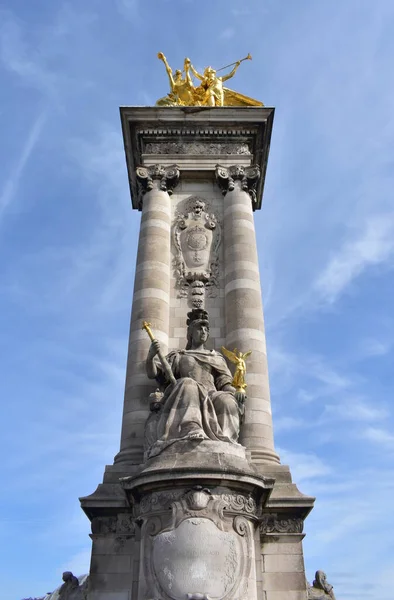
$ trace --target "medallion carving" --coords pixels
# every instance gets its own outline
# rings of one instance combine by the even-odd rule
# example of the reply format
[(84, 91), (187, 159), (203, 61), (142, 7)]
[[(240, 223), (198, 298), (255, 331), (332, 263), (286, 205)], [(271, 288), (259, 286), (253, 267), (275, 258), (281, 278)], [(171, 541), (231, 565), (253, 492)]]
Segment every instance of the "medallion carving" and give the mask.
[(205, 294), (211, 297), (215, 297), (217, 293), (219, 265), (219, 256), (218, 252), (221, 241), (221, 229), (220, 224), (215, 214), (209, 212), (208, 204), (202, 199), (198, 197), (190, 197), (184, 205), (184, 212), (177, 212), (173, 227), (173, 239), (175, 255), (173, 263), (178, 291), (178, 297), (188, 297), (190, 292), (190, 304), (195, 308), (204, 308)]

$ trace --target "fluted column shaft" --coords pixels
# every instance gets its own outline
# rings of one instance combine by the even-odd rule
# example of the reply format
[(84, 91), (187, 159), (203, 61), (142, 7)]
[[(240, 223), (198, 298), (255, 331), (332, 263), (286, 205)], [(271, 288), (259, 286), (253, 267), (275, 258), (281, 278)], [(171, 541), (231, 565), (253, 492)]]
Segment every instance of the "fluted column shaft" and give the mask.
[(219, 175), (218, 180), (225, 194), (224, 205), (225, 314), (226, 324), (226, 347), (230, 349), (236, 348), (242, 351), (253, 350), (247, 362), (247, 397), (244, 423), (241, 429), (240, 442), (251, 452), (251, 461), (257, 463), (279, 463), (279, 458), (274, 449), (265, 334), (257, 250), (252, 205), (252, 200), (245, 177), (231, 178), (224, 182)]
[(124, 462), (135, 464), (141, 463), (143, 459), (144, 427), (149, 409), (149, 395), (152, 391), (152, 383), (146, 378), (145, 363), (151, 340), (142, 328), (143, 319), (151, 322), (154, 335), (161, 343), (164, 354), (168, 349), (170, 284), (171, 244), (171, 211), (170, 196), (162, 177), (151, 179), (145, 187), (147, 190), (143, 197), (142, 212), (135, 276), (129, 343), (120, 452), (115, 458), (115, 463)]

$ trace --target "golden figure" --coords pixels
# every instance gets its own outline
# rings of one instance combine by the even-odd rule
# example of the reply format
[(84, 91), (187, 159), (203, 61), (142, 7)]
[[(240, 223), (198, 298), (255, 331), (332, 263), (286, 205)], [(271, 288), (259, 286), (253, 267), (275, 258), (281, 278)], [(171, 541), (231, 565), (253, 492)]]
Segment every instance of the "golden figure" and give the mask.
[[(224, 87), (223, 83), (235, 75), (235, 74), (242, 61), (252, 59), (250, 54), (238, 61), (216, 70), (211, 67), (206, 67), (202, 76), (193, 66), (189, 58), (185, 58), (183, 71), (177, 69), (174, 76), (163, 53), (159, 52), (157, 57), (164, 62), (170, 82), (171, 92), (165, 97), (157, 101), (158, 106), (230, 106), (264, 106), (261, 102)], [(227, 75), (221, 76), (217, 76), (217, 72), (234, 65), (233, 69)], [(190, 72), (202, 82), (198, 87), (194, 86)]]
[(227, 358), (236, 365), (236, 368), (233, 379), (232, 384), (236, 389), (237, 392), (245, 393), (247, 385), (245, 379), (246, 370), (246, 366), (245, 359), (251, 355), (252, 351), (248, 351), (244, 353), (237, 351), (237, 347), (232, 351), (227, 350), (226, 348), (222, 346), (222, 351)]
[(201, 81), (201, 93), (199, 88), (195, 89), (197, 94), (200, 92), (202, 96), (202, 104), (210, 106), (224, 106), (224, 93), (223, 82), (233, 77), (241, 63), (241, 61), (237, 61), (233, 69), (228, 75), (221, 77), (216, 75), (216, 70), (209, 66), (205, 68), (203, 75), (199, 74), (191, 64), (190, 68), (194, 76)]
[(159, 100), (156, 104), (163, 105), (193, 105), (193, 98), (194, 86), (189, 71), (190, 62), (186, 58), (184, 64), (185, 78), (182, 77), (182, 71), (178, 69), (175, 72), (175, 76), (173, 76), (173, 72), (168, 63), (166, 58), (163, 53), (159, 52), (157, 56), (164, 64), (169, 78), (171, 91), (168, 96)]

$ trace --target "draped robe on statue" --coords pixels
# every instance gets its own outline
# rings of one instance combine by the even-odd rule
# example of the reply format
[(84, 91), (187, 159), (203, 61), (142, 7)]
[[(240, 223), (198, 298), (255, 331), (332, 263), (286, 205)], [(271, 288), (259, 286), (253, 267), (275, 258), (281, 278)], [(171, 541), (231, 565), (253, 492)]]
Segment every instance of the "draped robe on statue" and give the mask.
[(167, 360), (177, 380), (175, 384), (168, 384), (161, 363), (155, 359), (158, 372), (157, 379), (160, 384), (166, 386), (162, 402), (163, 406), (158, 422), (157, 435), (158, 440), (152, 449), (150, 455), (156, 454), (169, 444), (182, 439), (207, 439), (237, 444), (239, 432), (240, 420), (238, 405), (232, 392), (228, 391), (222, 391), (223, 387), (232, 383), (232, 376), (222, 355), (214, 350), (181, 350), (170, 352), (167, 356)]

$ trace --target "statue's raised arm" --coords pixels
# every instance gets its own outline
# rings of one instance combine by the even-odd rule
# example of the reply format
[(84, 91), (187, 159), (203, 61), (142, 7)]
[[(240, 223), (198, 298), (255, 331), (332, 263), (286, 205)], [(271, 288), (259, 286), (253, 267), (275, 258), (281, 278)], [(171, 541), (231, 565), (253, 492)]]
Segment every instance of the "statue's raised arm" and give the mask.
[(201, 81), (203, 81), (205, 77), (204, 76), (204, 75), (199, 74), (190, 62), (190, 69), (195, 77), (199, 79)]
[(164, 64), (169, 78), (171, 91), (174, 92), (175, 86), (175, 82), (173, 77), (173, 73), (171, 68), (169, 65), (165, 56), (162, 52), (159, 52), (157, 56), (160, 60), (162, 60)]
[(222, 76), (221, 78), (222, 82), (224, 82), (233, 77), (235, 74), (241, 63), (241, 61), (237, 61), (234, 67), (230, 73), (225, 76)]

